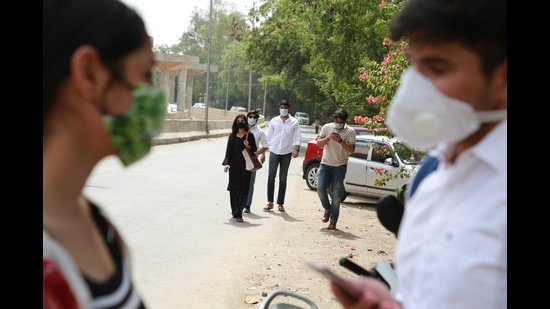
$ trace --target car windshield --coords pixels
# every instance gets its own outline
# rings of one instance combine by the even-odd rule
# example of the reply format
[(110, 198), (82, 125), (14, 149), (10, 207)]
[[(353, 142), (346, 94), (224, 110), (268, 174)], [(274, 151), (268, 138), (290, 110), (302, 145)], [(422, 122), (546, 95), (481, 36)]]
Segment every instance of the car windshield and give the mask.
[(400, 142), (395, 142), (393, 145), (396, 153), (399, 157), (405, 164), (412, 165), (419, 165), (426, 153), (426, 152), (410, 148), (404, 144)]

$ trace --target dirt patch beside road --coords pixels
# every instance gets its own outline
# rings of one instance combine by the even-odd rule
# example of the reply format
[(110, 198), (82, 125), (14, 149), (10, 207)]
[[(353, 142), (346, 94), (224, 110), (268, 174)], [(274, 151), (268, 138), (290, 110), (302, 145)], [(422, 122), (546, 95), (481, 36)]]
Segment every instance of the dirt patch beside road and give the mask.
[[(194, 299), (205, 304), (193, 304), (189, 308), (257, 308), (267, 293), (280, 289), (295, 292), (311, 299), (322, 309), (342, 308), (331, 292), (328, 280), (312, 270), (304, 263), (304, 259), (312, 259), (326, 264), (341, 275), (352, 278), (358, 276), (338, 264), (340, 258), (346, 256), (356, 263), (367, 269), (374, 267), (380, 260), (393, 259), (396, 242), (396, 238), (379, 223), (376, 214), (374, 201), (348, 197), (342, 205), (337, 230), (332, 231), (327, 229), (327, 223), (320, 222), (323, 213), (316, 192), (308, 190), (303, 183), (301, 189), (287, 190), (287, 212), (265, 212), (261, 210), (262, 205), (255, 205), (251, 214), (245, 214), (245, 221), (254, 221), (255, 217), (274, 217), (267, 220), (278, 220), (271, 232), (251, 229), (248, 236), (240, 239), (240, 243), (231, 254), (223, 258), (224, 262), (214, 267), (206, 277), (215, 279), (209, 282), (204, 282), (203, 295)], [(215, 300), (225, 299), (220, 303), (208, 303), (210, 293), (216, 293)], [(278, 298), (278, 300), (288, 302), (290, 298)], [(230, 281), (230, 285), (218, 285)]]

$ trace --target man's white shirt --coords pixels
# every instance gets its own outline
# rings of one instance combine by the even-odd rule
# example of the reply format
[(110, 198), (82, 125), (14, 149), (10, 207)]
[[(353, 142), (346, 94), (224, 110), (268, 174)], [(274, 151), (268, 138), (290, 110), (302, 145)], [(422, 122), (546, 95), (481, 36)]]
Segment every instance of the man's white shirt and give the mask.
[(401, 300), (405, 309), (430, 308), (461, 309), (499, 309), (507, 307), (507, 121), (503, 121), (476, 145), (460, 154), (457, 158), (455, 164), (447, 164), (441, 156), (438, 168), (423, 179), (415, 193), (406, 204), (404, 216), (399, 231), (396, 255), (396, 266)]

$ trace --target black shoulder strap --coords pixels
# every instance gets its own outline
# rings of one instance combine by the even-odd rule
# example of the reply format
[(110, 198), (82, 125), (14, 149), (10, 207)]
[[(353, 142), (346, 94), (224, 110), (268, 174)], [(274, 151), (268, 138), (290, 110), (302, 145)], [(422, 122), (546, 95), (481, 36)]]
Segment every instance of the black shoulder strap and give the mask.
[(408, 189), (408, 198), (412, 197), (417, 187), (420, 183), (426, 176), (437, 168), (439, 160), (436, 156), (427, 156), (424, 160), (419, 169), (413, 177), (411, 181), (410, 187)]

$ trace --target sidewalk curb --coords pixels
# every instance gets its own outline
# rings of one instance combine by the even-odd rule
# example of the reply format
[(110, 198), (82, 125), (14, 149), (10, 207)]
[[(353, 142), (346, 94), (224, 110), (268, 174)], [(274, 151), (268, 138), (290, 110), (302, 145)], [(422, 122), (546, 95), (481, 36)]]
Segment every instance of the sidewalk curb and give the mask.
[(161, 133), (158, 137), (154, 138), (152, 144), (153, 146), (160, 145), (166, 145), (170, 144), (181, 143), (198, 140), (205, 138), (215, 138), (227, 136), (231, 133), (231, 129), (226, 129), (224, 130), (216, 130), (207, 134), (201, 131), (188, 132), (166, 133)]

